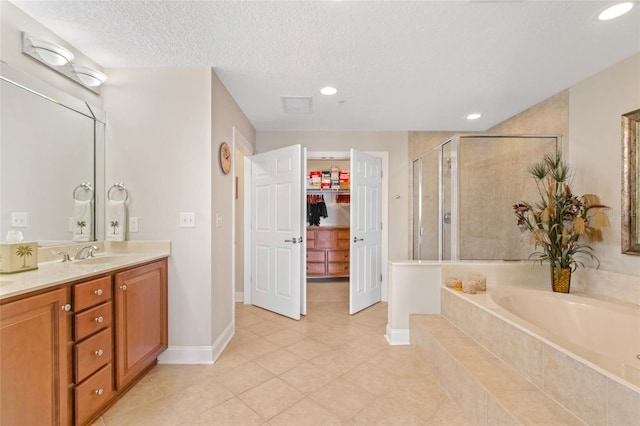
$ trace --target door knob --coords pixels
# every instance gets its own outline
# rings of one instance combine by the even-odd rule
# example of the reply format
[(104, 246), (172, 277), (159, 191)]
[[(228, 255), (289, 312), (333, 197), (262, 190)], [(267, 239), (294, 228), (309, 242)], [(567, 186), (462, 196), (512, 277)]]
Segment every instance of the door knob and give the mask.
[(293, 242), (291, 243), (296, 244), (298, 242), (297, 238), (294, 237), (293, 239), (285, 240), (283, 241), (288, 242)]
[(365, 239), (361, 238), (354, 237), (353, 242), (356, 243), (360, 241), (365, 241), (363, 240)]

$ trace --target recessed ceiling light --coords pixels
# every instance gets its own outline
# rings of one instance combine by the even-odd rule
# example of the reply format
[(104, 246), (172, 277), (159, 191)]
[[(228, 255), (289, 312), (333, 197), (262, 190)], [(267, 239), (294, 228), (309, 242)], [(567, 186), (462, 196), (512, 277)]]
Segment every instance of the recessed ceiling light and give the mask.
[(621, 16), (630, 11), (633, 7), (633, 2), (622, 2), (624, 3), (619, 3), (608, 8), (601, 12), (598, 17), (601, 21), (614, 19)]
[(470, 113), (465, 116), (465, 119), (470, 120), (474, 120), (478, 119), (482, 117), (482, 114), (480, 113)]
[(337, 89), (335, 87), (327, 86), (325, 87), (324, 87), (320, 90), (321, 94), (329, 96), (331, 95), (335, 95), (337, 93)]

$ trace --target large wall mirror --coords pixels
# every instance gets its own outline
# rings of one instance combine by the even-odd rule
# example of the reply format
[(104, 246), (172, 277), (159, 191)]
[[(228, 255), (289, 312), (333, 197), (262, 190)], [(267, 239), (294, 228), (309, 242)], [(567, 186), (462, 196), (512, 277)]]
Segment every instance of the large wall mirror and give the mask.
[[(9, 230), (21, 231), (26, 241), (37, 241), (40, 246), (58, 245), (82, 240), (91, 241), (101, 238), (101, 215), (96, 213), (102, 211), (104, 186), (104, 147), (105, 127), (104, 113), (98, 109), (65, 93), (56, 90), (43, 82), (2, 63), (0, 67), (0, 200), (0, 238), (3, 242)], [(89, 218), (80, 231), (85, 237), (77, 237), (77, 203), (91, 199)]]
[(622, 115), (623, 168), (622, 185), (623, 190), (622, 199), (622, 252), (626, 254), (640, 255), (640, 219), (639, 215), (640, 189), (640, 109)]

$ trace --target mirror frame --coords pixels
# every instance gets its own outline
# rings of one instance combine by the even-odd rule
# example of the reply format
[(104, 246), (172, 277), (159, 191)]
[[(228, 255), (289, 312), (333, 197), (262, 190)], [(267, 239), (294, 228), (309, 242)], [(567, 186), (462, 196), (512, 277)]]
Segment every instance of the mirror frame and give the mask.
[(640, 172), (640, 109), (638, 109), (622, 115), (622, 135), (623, 153), (622, 176), (622, 224), (621, 228), (622, 232), (622, 253), (632, 255), (640, 255), (640, 232), (639, 201), (640, 184), (639, 180)]

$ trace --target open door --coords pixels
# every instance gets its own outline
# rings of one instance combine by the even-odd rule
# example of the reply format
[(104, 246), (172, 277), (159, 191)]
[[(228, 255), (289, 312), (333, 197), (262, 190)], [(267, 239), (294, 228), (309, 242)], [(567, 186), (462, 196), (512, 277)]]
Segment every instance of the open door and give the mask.
[(381, 229), (382, 225), (381, 208), (382, 176), (382, 159), (351, 148), (351, 167), (350, 242), (350, 315), (355, 313), (380, 301), (382, 281), (381, 268)]
[(302, 306), (302, 291), (305, 263), (303, 238), (305, 233), (303, 194), (303, 151), (300, 144), (250, 156), (251, 220), (251, 234), (250, 255), (251, 269), (250, 298), (252, 304), (294, 319), (299, 320)]

